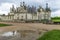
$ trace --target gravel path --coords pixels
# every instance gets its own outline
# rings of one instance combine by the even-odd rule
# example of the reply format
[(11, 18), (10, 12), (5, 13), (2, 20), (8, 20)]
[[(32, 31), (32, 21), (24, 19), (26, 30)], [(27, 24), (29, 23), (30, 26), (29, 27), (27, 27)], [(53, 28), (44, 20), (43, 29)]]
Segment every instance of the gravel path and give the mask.
[(60, 31), (60, 25), (52, 25), (39, 23), (13, 23), (9, 22), (11, 23), (5, 22), (0, 22), (0, 23), (11, 24), (12, 24), (12, 26), (2, 27), (0, 28), (0, 32), (6, 32), (16, 30), (26, 30), (24, 29), (29, 30), (29, 29), (32, 30), (40, 30), (40, 29), (44, 30), (48, 30), (59, 29)]
[[(9, 22), (11, 23), (5, 22), (0, 22), (1, 23), (8, 24), (12, 24), (12, 26), (1, 27), (0, 29), (0, 33), (9, 32), (9, 31), (22, 30), (29, 30), (36, 31), (36, 33), (29, 33), (29, 35), (25, 36), (27, 37), (21, 38), (20, 34), (17, 35), (13, 37), (0, 37), (0, 40), (9, 40), (7, 39), (12, 40), (36, 40), (38, 36), (39, 38), (39, 34), (41, 37), (43, 35), (44, 31), (47, 31), (55, 29), (59, 29), (60, 31), (60, 24), (58, 25), (53, 25), (55, 24), (52, 25), (39, 23), (13, 23)], [(41, 34), (40, 32), (42, 32), (42, 35)]]

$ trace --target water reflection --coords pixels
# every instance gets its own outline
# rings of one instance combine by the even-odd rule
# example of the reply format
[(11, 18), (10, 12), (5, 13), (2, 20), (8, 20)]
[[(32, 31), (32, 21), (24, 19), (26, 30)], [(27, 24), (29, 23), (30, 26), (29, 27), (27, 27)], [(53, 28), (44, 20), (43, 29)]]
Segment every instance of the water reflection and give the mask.
[[(18, 30), (16, 31), (6, 32), (2, 34), (2, 40), (3, 40), (4, 37), (6, 40), (10, 39), (13, 40), (34, 40), (38, 38), (39, 36), (40, 34), (41, 36), (41, 29), (40, 31), (36, 30), (38, 31), (30, 30)], [(0, 36), (0, 38), (1, 38), (1, 37)]]
[(7, 36), (5, 37), (12, 36), (13, 36), (17, 34), (17, 31), (13, 31), (15, 32), (6, 32), (1, 35), (3, 36)]

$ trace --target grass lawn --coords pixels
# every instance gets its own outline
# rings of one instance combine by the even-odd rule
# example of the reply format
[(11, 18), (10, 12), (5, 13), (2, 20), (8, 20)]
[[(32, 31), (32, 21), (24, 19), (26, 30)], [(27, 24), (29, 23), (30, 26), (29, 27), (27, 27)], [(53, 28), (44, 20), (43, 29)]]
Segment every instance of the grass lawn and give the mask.
[(60, 22), (60, 20), (51, 20), (54, 22)]
[(46, 33), (41, 37), (36, 40), (60, 40), (60, 30), (53, 30), (51, 31), (50, 31)]
[(11, 25), (8, 24), (0, 24), (0, 27), (9, 26)]

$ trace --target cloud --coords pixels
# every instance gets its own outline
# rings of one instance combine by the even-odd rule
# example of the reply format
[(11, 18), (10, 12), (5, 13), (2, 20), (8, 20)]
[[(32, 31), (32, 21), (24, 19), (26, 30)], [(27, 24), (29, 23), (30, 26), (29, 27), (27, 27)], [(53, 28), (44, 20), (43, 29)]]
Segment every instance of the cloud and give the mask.
[(54, 17), (59, 16), (60, 18), (60, 10), (58, 10), (56, 11), (51, 13), (51, 17)]
[(8, 12), (6, 11), (1, 11), (0, 9), (0, 15), (5, 14), (7, 15)]
[[(25, 1), (27, 5), (33, 5), (35, 6), (38, 7), (40, 5), (45, 8), (46, 7), (46, 2), (48, 2), (49, 6), (51, 8), (52, 11), (52, 13), (51, 12), (52, 16), (58, 15), (59, 17), (60, 15), (58, 15), (58, 14), (60, 14), (59, 11), (60, 10), (60, 0), (0, 0), (0, 12), (2, 14), (2, 13), (5, 13), (5, 14), (9, 12), (9, 8), (12, 6), (13, 3), (15, 6), (20, 6), (20, 2)], [(57, 13), (58, 13), (58, 14)]]
[(13, 3), (1, 3), (0, 8), (0, 14), (9, 14), (7, 13), (11, 10), (9, 10), (11, 6), (12, 8), (12, 5), (15, 5), (15, 7), (17, 6)]

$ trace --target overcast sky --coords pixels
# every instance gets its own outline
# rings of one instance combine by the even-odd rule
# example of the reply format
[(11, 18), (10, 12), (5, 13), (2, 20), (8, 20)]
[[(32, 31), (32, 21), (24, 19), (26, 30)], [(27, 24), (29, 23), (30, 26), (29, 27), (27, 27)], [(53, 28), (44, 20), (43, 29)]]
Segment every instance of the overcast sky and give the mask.
[(49, 6), (51, 9), (52, 10), (51, 15), (52, 17), (59, 16), (60, 16), (60, 0), (0, 0), (0, 14), (8, 14), (10, 7), (12, 7), (13, 4), (15, 7), (20, 6), (20, 2), (21, 2), (25, 1), (27, 5), (33, 5), (37, 7), (40, 5), (45, 8), (46, 4), (46, 1), (49, 5)]

